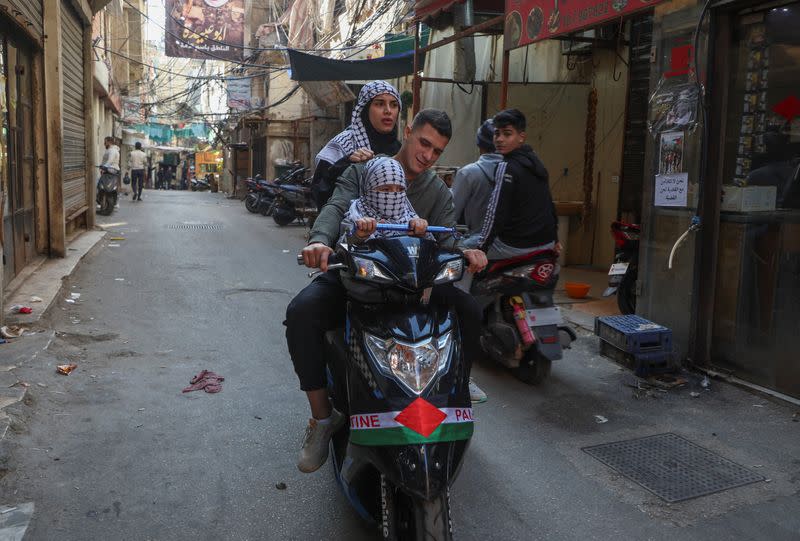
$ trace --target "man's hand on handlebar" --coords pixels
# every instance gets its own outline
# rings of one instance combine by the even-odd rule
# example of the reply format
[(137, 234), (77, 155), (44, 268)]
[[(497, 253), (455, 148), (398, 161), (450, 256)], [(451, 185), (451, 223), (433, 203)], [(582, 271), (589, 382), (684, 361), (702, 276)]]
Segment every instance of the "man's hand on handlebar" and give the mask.
[(355, 236), (362, 240), (369, 238), (376, 230), (377, 228), (377, 220), (373, 218), (369, 217), (366, 217), (355, 220)]
[(333, 249), (320, 242), (316, 242), (306, 246), (301, 253), (305, 265), (310, 268), (319, 268), (321, 271), (326, 272), (328, 268), (328, 257), (333, 253)]
[(483, 251), (476, 249), (466, 249), (462, 251), (462, 253), (467, 261), (468, 265), (468, 271), (473, 274), (482, 271), (488, 263), (488, 259)]

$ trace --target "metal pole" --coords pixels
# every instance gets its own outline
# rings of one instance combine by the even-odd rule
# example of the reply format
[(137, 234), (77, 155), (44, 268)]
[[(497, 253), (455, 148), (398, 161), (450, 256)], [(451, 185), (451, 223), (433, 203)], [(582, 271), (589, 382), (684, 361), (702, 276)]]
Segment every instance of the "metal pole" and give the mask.
[(413, 60), (413, 69), (414, 71), (412, 83), (412, 112), (414, 117), (419, 112), (420, 106), (420, 89), (421, 83), (419, 75), (419, 58), (420, 50), (419, 52), (420, 38), (420, 23), (416, 21), (415, 26), (414, 48), (415, 52)]
[(504, 50), (503, 55), (501, 89), (500, 110), (506, 109), (507, 105), (508, 86), (509, 72), (509, 66), (510, 50)]

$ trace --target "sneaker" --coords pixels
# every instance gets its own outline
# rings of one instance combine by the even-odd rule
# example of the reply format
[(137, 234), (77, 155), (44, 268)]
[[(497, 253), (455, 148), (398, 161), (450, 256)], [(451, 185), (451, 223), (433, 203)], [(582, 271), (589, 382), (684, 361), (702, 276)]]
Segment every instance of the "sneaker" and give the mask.
[(298, 469), (304, 473), (310, 473), (315, 471), (321, 467), (327, 460), (329, 448), (329, 442), (333, 434), (341, 428), (345, 421), (345, 416), (333, 408), (329, 423), (321, 424), (315, 419), (309, 419), (309, 424), (305, 433), (298, 463)]
[(481, 390), (471, 377), (469, 383), (469, 389), (471, 401), (473, 403), (482, 403), (486, 402), (488, 398), (485, 392)]

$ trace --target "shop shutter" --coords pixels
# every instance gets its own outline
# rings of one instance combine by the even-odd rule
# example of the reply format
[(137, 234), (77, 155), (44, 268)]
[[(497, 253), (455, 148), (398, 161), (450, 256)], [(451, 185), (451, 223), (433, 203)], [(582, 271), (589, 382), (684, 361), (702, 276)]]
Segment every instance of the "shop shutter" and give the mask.
[(647, 121), (650, 75), (650, 54), (652, 42), (653, 17), (651, 12), (631, 20), (630, 55), (626, 123), (625, 127), (622, 171), (620, 183), (620, 191), (619, 210), (620, 214), (633, 214), (632, 220), (638, 223), (641, 219), (642, 195), (645, 171), (645, 149), (648, 135), (647, 128)]
[(41, 36), (43, 32), (43, 13), (42, 0), (13, 0), (13, 4), (20, 12), (22, 17), (32, 24), (29, 29), (39, 36)]
[(70, 4), (66, 0), (61, 1), (62, 37), (61, 61), (63, 81), (62, 98), (62, 152), (64, 212), (66, 220), (71, 219), (85, 207), (87, 202), (86, 181), (86, 133), (84, 100), (83, 28), (79, 18)]

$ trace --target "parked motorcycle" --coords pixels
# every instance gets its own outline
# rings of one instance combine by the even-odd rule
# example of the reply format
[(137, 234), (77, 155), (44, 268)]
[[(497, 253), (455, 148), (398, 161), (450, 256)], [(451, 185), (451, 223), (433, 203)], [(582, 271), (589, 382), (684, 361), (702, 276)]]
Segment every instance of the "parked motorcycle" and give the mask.
[(191, 182), (190, 187), (191, 191), (205, 191), (211, 189), (211, 185), (206, 178), (192, 178), (190, 182)]
[[(359, 246), (340, 246), (329, 261), (329, 269), (338, 269), (348, 293), (346, 327), (326, 335), (329, 390), (334, 407), (351, 420), (334, 435), (330, 444), (331, 461), (341, 490), (357, 512), (368, 521), (379, 526), (384, 539), (452, 540), (449, 488), (458, 473), (473, 432), (473, 418), (468, 388), (469, 376), (464, 360), (457, 317), (452, 307), (429, 302), (432, 287), (461, 279), (465, 263), (461, 254), (442, 249), (434, 240), (405, 236), (372, 239)], [(409, 231), (405, 225), (378, 224), (380, 230)], [(430, 233), (453, 232), (444, 227), (428, 227)]]
[[(245, 206), (248, 211), (254, 213), (260, 213), (262, 206), (270, 207), (275, 196), (270, 193), (268, 195), (268, 202), (266, 201), (267, 197), (267, 182), (263, 180), (258, 173), (253, 179), (249, 177), (244, 180), (247, 187), (248, 192), (244, 200)], [(264, 201), (261, 200), (264, 196)]]
[(615, 244), (615, 254), (614, 263), (610, 266), (608, 288), (603, 292), (603, 297), (607, 297), (615, 293), (617, 294), (617, 302), (620, 312), (624, 314), (634, 314), (636, 307), (636, 284), (638, 276), (638, 264), (639, 242), (641, 230), (640, 225), (617, 221), (613, 221), (611, 227), (611, 231)]
[(481, 343), (487, 354), (500, 364), (509, 368), (518, 379), (530, 384), (539, 384), (547, 378), (551, 371), (552, 361), (562, 359), (562, 349), (569, 346), (577, 337), (573, 329), (565, 325), (559, 308), (554, 305), (553, 295), (559, 276), (558, 256), (554, 250), (541, 250), (519, 257), (491, 262), (487, 270), (475, 276), (470, 290), (482, 307), (484, 316)]
[(280, 226), (284, 226), (298, 220), (311, 227), (318, 214), (318, 210), (311, 193), (311, 189), (308, 183), (304, 182), (302, 185), (280, 184), (272, 187), (275, 198), (273, 204), (272, 217), (276, 224)]
[(118, 198), (118, 183), (119, 173), (110, 173), (107, 168), (100, 166), (101, 174), (97, 183), (96, 194), (96, 201), (100, 208), (96, 211), (99, 215), (110, 216), (117, 204)]

